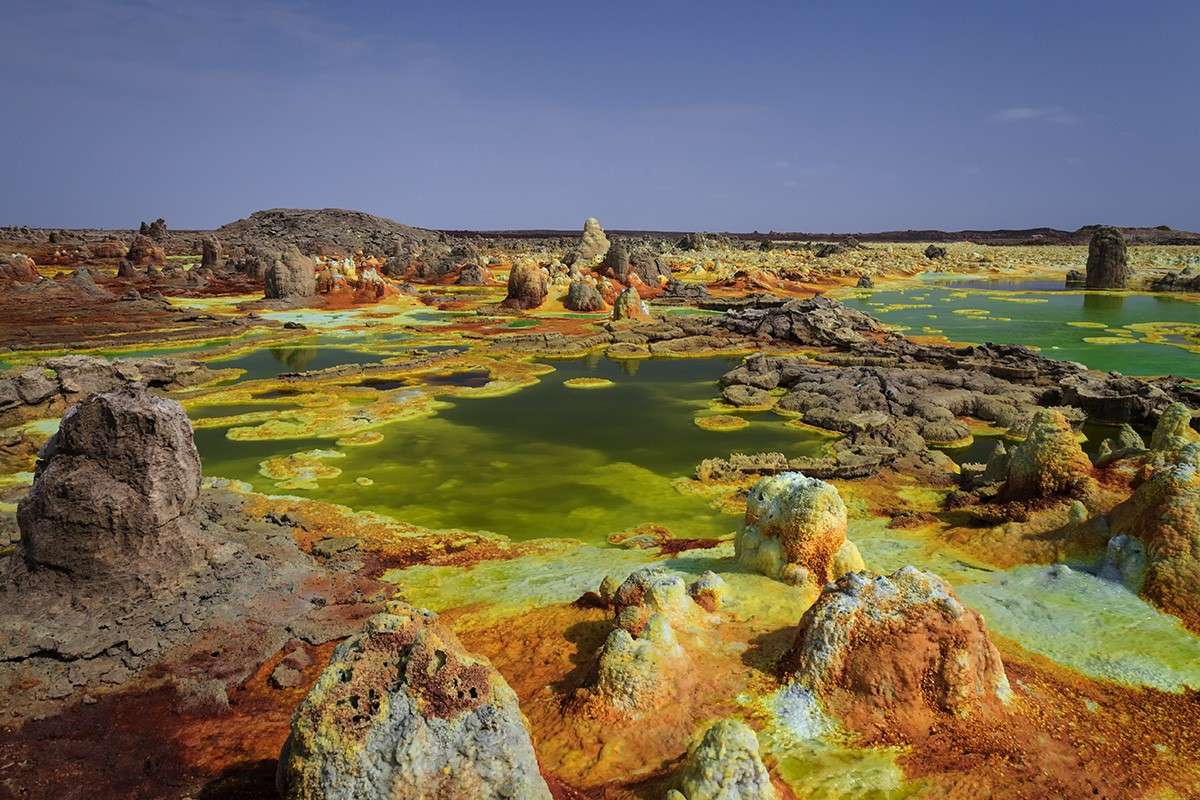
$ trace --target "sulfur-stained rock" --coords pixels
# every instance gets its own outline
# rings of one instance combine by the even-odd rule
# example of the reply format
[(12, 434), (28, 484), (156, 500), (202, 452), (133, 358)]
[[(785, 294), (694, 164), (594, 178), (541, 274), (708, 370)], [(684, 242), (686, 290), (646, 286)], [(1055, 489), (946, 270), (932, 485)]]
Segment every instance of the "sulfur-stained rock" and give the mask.
[(675, 694), (675, 676), (687, 670), (688, 659), (665, 615), (656, 613), (649, 617), (643, 629), (636, 635), (624, 627), (615, 627), (606, 640), (598, 656), (595, 682), (590, 691), (593, 700), (598, 700), (603, 707), (625, 716), (637, 717), (653, 712)]
[[(1112, 559), (1124, 579), (1158, 606), (1180, 617), (1194, 630), (1200, 630), (1200, 443), (1191, 443), (1163, 454), (1146, 466), (1147, 474), (1128, 499), (1114, 508), (1109, 515), (1109, 528), (1115, 540), (1126, 536), (1141, 545), (1136, 554), (1141, 562), (1136, 570), (1129, 570), (1130, 551), (1127, 541), (1118, 547), (1118, 558)], [(1129, 580), (1131, 571), (1137, 573), (1135, 580)]]
[(698, 608), (691, 598), (684, 579), (660, 566), (647, 566), (634, 571), (617, 589), (613, 598), (616, 624), (635, 635), (643, 632), (651, 616), (660, 615), (672, 625), (683, 628), (695, 624), (698, 617)]
[(886, 577), (853, 572), (826, 586), (815, 604), (804, 614), (796, 641), (781, 665), (785, 677), (811, 691), (826, 711), (840, 718), (850, 729), (896, 740), (924, 735), (944, 717), (995, 719), (1012, 693), (1000, 657), (979, 614), (963, 606), (948, 584), (935, 575), (908, 565)]
[(1063, 495), (1081, 497), (1090, 494), (1094, 487), (1091, 462), (1083, 451), (1075, 432), (1063, 413), (1054, 409), (1039, 409), (1032, 418), (1027, 437), (1012, 450), (1008, 476), (1004, 488), (1004, 495), (1010, 499), (1029, 499)]
[(1119, 229), (1112, 227), (1098, 227), (1090, 238), (1086, 268), (1086, 287), (1093, 289), (1125, 288), (1132, 272), (1127, 262), (1126, 244), (1123, 236)]
[(760, 755), (757, 737), (754, 731), (742, 721), (734, 719), (722, 719), (710, 726), (699, 740), (690, 747), (685, 764), (676, 779), (676, 792), (686, 800), (774, 800), (776, 794)]
[(612, 320), (651, 320), (650, 309), (640, 296), (635, 288), (629, 287), (621, 292), (617, 297), (613, 307)]
[(472, 800), (479, 798), (550, 800), (551, 795), (539, 771), (529, 732), (513, 691), (487, 660), (470, 654), (432, 613), (393, 602), (386, 611), (368, 619), (363, 632), (337, 646), (329, 663), (295, 713), (279, 762), (277, 782), (280, 795), (288, 800)]
[(723, 604), (725, 596), (728, 590), (728, 583), (713, 571), (709, 570), (702, 573), (697, 580), (688, 586), (688, 593), (695, 602), (707, 611), (718, 611)]
[(744, 523), (735, 537), (735, 555), (740, 562), (768, 576), (783, 579), (790, 583), (820, 586), (846, 572), (864, 569), (862, 559), (855, 545), (846, 538), (847, 510), (835, 487), (821, 480), (807, 477), (799, 472), (786, 472), (759, 480), (749, 493)]
[(277, 299), (308, 298), (317, 295), (317, 286), (316, 265), (313, 259), (301, 254), (297, 247), (291, 245), (286, 249), (267, 266), (263, 276), (264, 280), (264, 296), (268, 299)]
[(1189, 443), (1200, 441), (1200, 433), (1191, 427), (1193, 412), (1185, 405), (1181, 403), (1173, 403), (1164, 410), (1151, 436), (1150, 449), (1156, 451), (1163, 451), (1177, 449)]
[(521, 309), (535, 309), (543, 303), (548, 293), (548, 284), (547, 275), (538, 264), (530, 260), (515, 263), (510, 272), (507, 285), (507, 294), (501, 305), (508, 308)]

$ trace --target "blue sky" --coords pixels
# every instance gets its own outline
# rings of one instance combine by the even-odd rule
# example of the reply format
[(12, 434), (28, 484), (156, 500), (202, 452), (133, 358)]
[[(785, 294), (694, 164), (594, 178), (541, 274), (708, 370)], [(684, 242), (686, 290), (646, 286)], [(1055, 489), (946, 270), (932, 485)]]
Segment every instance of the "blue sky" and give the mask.
[(0, 0), (0, 94), (6, 112), (0, 130), (0, 224), (127, 227), (162, 214), (172, 227), (214, 227), (263, 207), (352, 207), (422, 226), (457, 228), (578, 227), (588, 214), (615, 228), (844, 231), (916, 228), (1075, 226), (1096, 222), (1200, 229), (1200, 54), (1200, 3), (966, 3), (454, 2), (225, 2)]

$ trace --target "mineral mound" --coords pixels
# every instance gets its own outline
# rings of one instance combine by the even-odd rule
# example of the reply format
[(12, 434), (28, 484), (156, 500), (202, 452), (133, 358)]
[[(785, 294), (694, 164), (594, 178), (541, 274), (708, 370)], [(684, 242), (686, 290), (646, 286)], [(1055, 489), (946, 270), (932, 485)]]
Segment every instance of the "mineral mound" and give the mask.
[(798, 472), (786, 472), (761, 479), (753, 488), (748, 496), (744, 523), (735, 538), (735, 553), (739, 561), (764, 574), (798, 585), (806, 584), (818, 587), (847, 572), (862, 569), (863, 562), (856, 546), (846, 538), (847, 510), (835, 487), (821, 480), (808, 477)]
[(337, 646), (329, 663), (295, 713), (290, 734), (280, 757), (277, 782), (280, 794), (289, 800), (334, 800), (338, 798), (390, 798), (394, 800), (502, 798), (548, 800), (552, 797), (539, 771), (526, 722), (518, 706), (515, 693), (487, 660), (471, 655), (432, 613), (395, 603), (367, 621), (364, 631)]
[(999, 714), (1011, 691), (998, 651), (988, 638), (986, 625), (978, 613), (963, 606), (949, 586), (937, 576), (908, 565), (889, 576), (871, 577), (863, 572), (849, 574), (826, 586), (818, 600), (801, 618), (799, 636), (782, 664), (785, 675), (811, 691), (824, 707), (856, 731), (889, 739), (909, 739), (924, 735), (945, 717), (989, 718)]

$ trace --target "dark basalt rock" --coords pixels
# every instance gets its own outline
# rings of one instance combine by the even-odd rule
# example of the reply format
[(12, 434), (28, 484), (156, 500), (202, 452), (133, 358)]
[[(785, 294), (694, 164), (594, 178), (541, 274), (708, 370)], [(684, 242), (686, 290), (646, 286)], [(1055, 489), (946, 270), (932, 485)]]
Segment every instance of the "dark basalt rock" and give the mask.
[(1089, 244), (1088, 257), (1086, 269), (1086, 288), (1113, 289), (1125, 288), (1133, 272), (1128, 266), (1125, 240), (1119, 229), (1112, 227), (1100, 227), (1095, 230)]
[(947, 249), (937, 245), (929, 244), (923, 252), (925, 257), (930, 260), (939, 259), (943, 259), (947, 257), (948, 253)]
[(857, 288), (874, 288), (874, 284), (872, 278), (868, 275), (863, 275), (858, 278), (858, 280), (856, 284)]

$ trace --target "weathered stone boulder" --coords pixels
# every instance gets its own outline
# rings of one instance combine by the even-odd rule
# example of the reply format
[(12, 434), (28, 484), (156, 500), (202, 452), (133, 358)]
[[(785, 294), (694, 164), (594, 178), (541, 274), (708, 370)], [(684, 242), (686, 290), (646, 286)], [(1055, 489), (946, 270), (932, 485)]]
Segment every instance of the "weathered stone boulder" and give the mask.
[(612, 320), (650, 320), (651, 316), (648, 305), (642, 300), (635, 288), (629, 287), (621, 292), (617, 297), (613, 305)]
[(27, 283), (36, 282), (40, 277), (33, 259), (23, 254), (15, 253), (0, 256), (0, 282), (14, 282)]
[(94, 243), (88, 246), (88, 250), (93, 258), (109, 259), (123, 258), (126, 256), (128, 249), (124, 242), (114, 239), (110, 239)]
[(1081, 270), (1070, 270), (1066, 273), (1065, 280), (1065, 288), (1074, 288), (1083, 287), (1086, 285), (1087, 277), (1085, 272)]
[(590, 312), (603, 311), (606, 307), (603, 297), (595, 286), (584, 280), (578, 279), (571, 282), (566, 296), (563, 303), (566, 308), (578, 312)]
[(285, 250), (266, 268), (264, 275), (264, 297), (270, 299), (310, 298), (317, 294), (316, 264), (312, 259), (302, 254), (293, 244)]
[(1092, 235), (1089, 244), (1085, 284), (1087, 288), (1098, 289), (1125, 288), (1132, 272), (1127, 262), (1126, 244), (1123, 235), (1118, 228), (1104, 226), (1096, 229)]
[(856, 284), (857, 288), (874, 288), (873, 279), (868, 275), (860, 275)]
[(223, 267), (223, 251), (220, 242), (214, 237), (205, 237), (202, 242), (201, 268), (217, 271)]
[(748, 495), (744, 522), (735, 537), (735, 555), (740, 562), (761, 573), (797, 585), (819, 586), (847, 572), (864, 569), (863, 561), (856, 546), (846, 538), (847, 510), (835, 487), (821, 480), (807, 477), (799, 472), (786, 472), (759, 480)]
[(1109, 515), (1109, 528), (1115, 538), (1128, 537), (1138, 542), (1142, 562), (1132, 586), (1161, 608), (1180, 617), (1193, 630), (1200, 630), (1200, 443), (1190, 443), (1159, 456), (1146, 466), (1146, 474), (1129, 499), (1115, 507)]
[(757, 737), (753, 729), (737, 719), (722, 719), (710, 726), (699, 740), (690, 747), (684, 765), (676, 779), (676, 788), (667, 800), (774, 800), (776, 794), (760, 755)]
[(947, 249), (944, 247), (933, 244), (929, 244), (923, 252), (925, 258), (930, 260), (946, 258), (948, 254)]
[(166, 263), (166, 254), (162, 247), (147, 235), (139, 233), (134, 236), (129, 246), (126, 258), (136, 266), (147, 267), (152, 266), (161, 267)]
[(517, 309), (535, 309), (543, 303), (548, 293), (548, 280), (547, 275), (538, 264), (531, 260), (523, 260), (513, 265), (509, 274), (506, 297), (501, 304), (503, 307)]
[(827, 585), (814, 605), (803, 615), (796, 641), (781, 665), (785, 677), (810, 691), (825, 709), (854, 731), (895, 740), (922, 736), (946, 717), (995, 719), (1011, 693), (1000, 655), (988, 636), (986, 625), (978, 613), (963, 606), (951, 588), (937, 576), (908, 565), (887, 577), (855, 572)]
[(295, 713), (279, 762), (277, 782), (280, 795), (288, 800), (402, 800), (500, 798), (512, 800), (550, 800), (551, 795), (539, 771), (529, 732), (514, 692), (487, 660), (470, 654), (432, 613), (392, 602), (385, 612), (368, 619), (364, 631), (337, 646), (329, 663)]
[(22, 534), (20, 557), (29, 572), (45, 569), (86, 581), (123, 581), (131, 579), (148, 586), (170, 586), (175, 575), (189, 571), (201, 553), (197, 532), (188, 518), (199, 495), (201, 470), (189, 419), (179, 403), (153, 394), (138, 384), (85, 398), (65, 415), (58, 431), (41, 450), (32, 488), (17, 509)]

